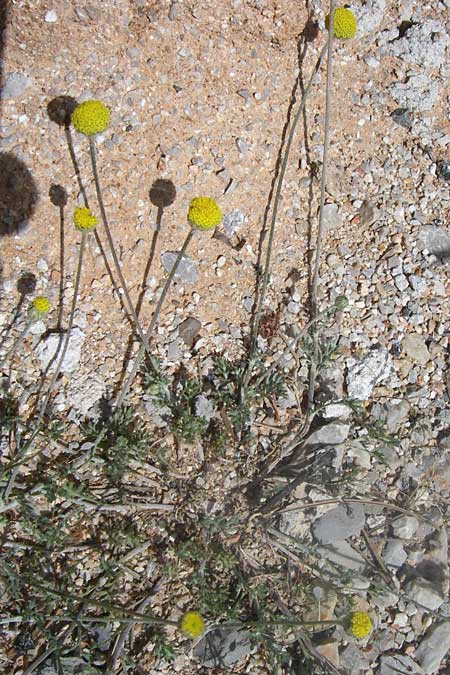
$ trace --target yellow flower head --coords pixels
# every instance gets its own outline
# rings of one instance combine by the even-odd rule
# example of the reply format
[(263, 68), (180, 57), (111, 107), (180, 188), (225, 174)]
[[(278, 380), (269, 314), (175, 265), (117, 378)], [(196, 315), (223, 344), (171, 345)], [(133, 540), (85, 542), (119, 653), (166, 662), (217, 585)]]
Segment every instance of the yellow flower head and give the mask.
[(73, 216), (73, 220), (76, 228), (81, 231), (88, 231), (94, 229), (98, 223), (98, 219), (92, 215), (89, 209), (85, 207), (76, 207)]
[[(352, 38), (355, 36), (357, 28), (357, 23), (355, 17), (349, 8), (336, 8), (334, 12), (333, 26), (334, 30), (334, 35), (336, 38), (347, 39)], [(326, 28), (329, 29), (330, 20), (328, 14), (325, 21)]]
[(191, 200), (187, 217), (189, 223), (194, 229), (205, 230), (212, 229), (220, 223), (222, 218), (221, 210), (215, 201), (208, 197), (196, 197)]
[(198, 637), (203, 633), (205, 626), (204, 620), (198, 612), (192, 611), (184, 613), (179, 622), (180, 630), (188, 637), (194, 639)]
[(104, 131), (108, 125), (110, 114), (108, 109), (102, 102), (95, 100), (88, 100), (78, 105), (73, 111), (71, 115), (71, 121), (76, 130), (88, 136)]
[(50, 302), (46, 297), (42, 296), (36, 296), (32, 302), (31, 307), (31, 314), (33, 319), (38, 320), (42, 319), (46, 315), (50, 308)]
[(350, 615), (349, 631), (353, 637), (360, 639), (367, 637), (370, 633), (372, 629), (372, 623), (371, 619), (367, 613), (360, 611), (355, 611)]

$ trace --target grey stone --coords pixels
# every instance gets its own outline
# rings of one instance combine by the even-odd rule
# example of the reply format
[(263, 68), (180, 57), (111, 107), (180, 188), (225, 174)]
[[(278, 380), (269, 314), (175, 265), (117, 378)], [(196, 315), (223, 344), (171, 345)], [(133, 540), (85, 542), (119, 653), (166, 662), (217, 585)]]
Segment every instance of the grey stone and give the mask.
[(178, 5), (176, 1), (175, 1), (171, 3), (169, 10), (168, 16), (169, 20), (174, 21), (176, 18), (178, 14)]
[(371, 599), (372, 603), (380, 609), (384, 610), (389, 607), (395, 607), (399, 600), (399, 595), (396, 593), (388, 589), (384, 589), (377, 592), (371, 592)]
[(189, 317), (179, 324), (178, 329), (178, 333), (183, 342), (190, 347), (192, 346), (195, 337), (199, 334), (201, 327), (201, 323), (199, 320), (192, 317)]
[(172, 362), (179, 361), (181, 354), (181, 343), (177, 340), (172, 340), (167, 346), (167, 359)]
[(366, 566), (365, 560), (346, 540), (338, 541), (322, 546), (318, 546), (316, 550), (318, 555), (324, 562), (322, 569), (322, 573), (335, 577), (337, 583), (342, 577), (342, 572), (340, 569), (358, 574), (362, 574)]
[[(198, 278), (196, 263), (190, 258), (186, 256), (183, 256), (178, 266), (174, 276), (175, 280), (187, 283), (195, 283)], [(179, 252), (165, 252), (161, 254), (161, 262), (166, 272), (170, 273), (175, 263), (178, 253)]]
[(397, 82), (390, 85), (388, 89), (391, 96), (399, 105), (412, 109), (414, 111), (427, 111), (431, 110), (441, 94), (441, 83), (431, 79), (428, 75), (421, 73), (409, 76), (405, 82)]
[(423, 672), (419, 665), (410, 657), (406, 655), (396, 654), (398, 655), (381, 655), (379, 663), (379, 675), (422, 675)]
[(450, 621), (441, 621), (431, 627), (417, 649), (415, 655), (425, 673), (431, 674), (437, 671), (441, 662), (450, 648)]
[(201, 393), (195, 400), (195, 412), (197, 416), (203, 418), (209, 422), (215, 413), (215, 408), (211, 400)]
[(351, 504), (347, 505), (341, 504), (339, 506), (327, 512), (314, 521), (311, 528), (314, 538), (321, 544), (328, 544), (337, 541), (341, 541), (349, 537), (360, 533), (365, 523), (365, 513), (362, 505), (356, 504)]
[(404, 351), (413, 361), (419, 365), (425, 365), (430, 358), (430, 355), (424, 339), (421, 335), (410, 333), (405, 336), (402, 342), (402, 346)]
[(411, 128), (412, 123), (411, 112), (406, 108), (398, 108), (391, 112), (390, 116), (395, 123), (406, 128)]
[(395, 537), (402, 539), (411, 539), (416, 532), (419, 524), (419, 521), (413, 516), (403, 515), (393, 521), (392, 526), (393, 533)]
[(324, 205), (323, 210), (323, 214), (324, 224), (327, 229), (334, 229), (342, 225), (342, 216), (339, 209), (338, 205), (333, 203), (329, 203)]
[(413, 274), (408, 276), (409, 283), (414, 291), (418, 294), (422, 295), (425, 291), (427, 287), (427, 282), (423, 277)]
[(321, 402), (325, 400), (331, 400), (342, 399), (343, 397), (344, 374), (340, 368), (334, 366), (325, 368), (321, 371), (318, 377), (319, 392), (318, 399)]
[(230, 211), (223, 214), (222, 224), (227, 235), (231, 235), (235, 233), (245, 222), (245, 215), (240, 209), (234, 209)]
[(251, 633), (243, 630), (222, 628), (215, 628), (204, 635), (194, 648), (193, 652), (195, 657), (201, 662), (203, 666), (211, 668), (218, 667), (226, 668), (240, 661), (254, 650)]
[(450, 161), (444, 160), (440, 160), (437, 164), (437, 174), (441, 179), (446, 181), (450, 181)]
[(396, 433), (404, 423), (408, 421), (409, 413), (411, 407), (408, 401), (404, 400), (394, 400), (386, 402), (383, 406), (383, 412), (385, 416), (387, 430), (392, 434)]
[(382, 558), (385, 564), (396, 569), (400, 568), (405, 562), (407, 558), (407, 554), (405, 551), (402, 543), (396, 539), (388, 539), (383, 550), (382, 554)]
[(4, 85), (1, 91), (1, 98), (20, 98), (24, 93), (32, 84), (32, 80), (24, 74), (12, 72), (7, 75), (5, 81)]
[(374, 223), (379, 217), (380, 213), (379, 209), (373, 204), (367, 200), (363, 200), (363, 201), (359, 209), (359, 214), (361, 218), (360, 222), (361, 226), (368, 227)]
[(236, 145), (238, 149), (239, 153), (241, 153), (242, 154), (247, 152), (249, 148), (249, 146), (243, 139), (239, 138), (237, 138), (236, 141)]
[(445, 599), (440, 592), (436, 589), (435, 585), (426, 579), (417, 578), (407, 583), (405, 590), (409, 598), (420, 606), (435, 611), (441, 606)]
[(445, 228), (433, 225), (426, 225), (421, 228), (418, 240), (419, 247), (426, 249), (432, 254), (439, 258), (446, 258), (450, 256), (450, 232)]
[[(50, 334), (36, 347), (36, 355), (40, 363), (42, 370), (46, 370), (52, 360), (53, 362), (50, 368), (49, 372), (54, 372), (56, 366), (61, 354), (62, 344), (65, 339), (65, 335), (61, 334)], [(76, 370), (80, 360), (81, 353), (81, 349), (85, 339), (85, 334), (78, 328), (73, 328), (70, 335), (67, 350), (61, 368), (61, 372), (70, 373)], [(57, 352), (58, 351), (56, 358), (54, 358)]]
[(437, 439), (439, 447), (445, 450), (449, 450), (450, 448), (450, 429), (446, 429), (442, 430), (439, 434)]
[(370, 396), (375, 386), (389, 377), (393, 371), (392, 359), (388, 351), (383, 348), (379, 347), (368, 352), (366, 356), (361, 360), (357, 360), (352, 357), (347, 360), (348, 373), (347, 374), (347, 383), (348, 397), (360, 400), (367, 400)]
[(305, 447), (310, 447), (316, 445), (337, 445), (343, 443), (348, 437), (350, 429), (350, 425), (336, 422), (336, 423), (331, 422), (319, 428), (308, 436), (304, 444)]
[(422, 69), (430, 71), (444, 64), (448, 58), (446, 53), (450, 44), (450, 39), (444, 26), (437, 21), (433, 20), (425, 20), (411, 26), (402, 37), (390, 43), (388, 50), (390, 55), (398, 57), (404, 61), (420, 66)]

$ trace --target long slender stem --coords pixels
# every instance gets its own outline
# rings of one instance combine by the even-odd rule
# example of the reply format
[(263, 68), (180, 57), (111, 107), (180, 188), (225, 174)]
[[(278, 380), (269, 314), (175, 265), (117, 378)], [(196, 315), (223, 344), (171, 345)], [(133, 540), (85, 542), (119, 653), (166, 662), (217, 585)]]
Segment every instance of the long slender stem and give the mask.
[[(162, 307), (176, 272), (179, 264), (182, 259), (195, 231), (191, 228), (178, 254), (173, 266), (167, 278), (145, 336), (147, 341), (149, 341), (159, 317)], [(131, 370), (117, 397), (115, 404), (115, 408), (119, 408), (123, 404), (132, 382), (138, 370), (144, 354), (144, 346), (141, 345)]]
[(253, 326), (252, 345), (252, 350), (254, 351), (267, 288), (269, 275), (272, 249), (278, 210), (284, 178), (286, 171), (291, 147), (298, 122), (306, 104), (306, 100), (312, 85), (314, 77), (319, 69), (327, 46), (323, 46), (315, 66), (305, 89), (298, 109), (293, 121), (287, 140), (285, 153), (281, 164), (277, 187), (275, 195), (266, 254), (265, 264), (261, 287), (260, 296)]
[[(328, 156), (330, 137), (330, 124), (332, 104), (332, 55), (334, 31), (334, 0), (330, 0), (329, 9), (330, 25), (328, 38), (327, 61), (326, 88), (324, 139), (321, 180), (320, 203), (316, 244), (314, 268), (311, 289), (311, 310), (312, 318), (316, 317), (318, 311), (317, 300), (321, 254), (322, 250), (324, 222), (324, 211)], [(314, 400), (314, 392), (317, 373), (318, 341), (317, 331), (314, 331), (313, 338), (313, 347), (314, 351), (310, 367), (308, 393), (308, 411), (311, 410)]]
[(73, 298), (68, 323), (67, 331), (59, 359), (54, 372), (45, 398), (42, 404), (36, 421), (30, 437), (27, 441), (23, 448), (19, 451), (18, 455), (14, 460), (14, 468), (4, 492), (4, 499), (7, 499), (11, 491), (20, 466), (23, 462), (25, 457), (33, 446), (34, 441), (40, 430), (40, 427), (57, 380), (61, 370), (68, 347), (73, 324), (76, 306), (79, 292), (82, 266), (87, 234), (83, 231), (81, 242)]
[(147, 353), (152, 366), (155, 371), (158, 369), (156, 361), (151, 353), (147, 337), (143, 332), (137, 315), (129, 293), (128, 289), (118, 258), (108, 221), (103, 201), (98, 172), (96, 157), (94, 136), (89, 137), (90, 147), (90, 154), (93, 173), (98, 203), (100, 208), (101, 217), (108, 241), (109, 246), (120, 282), (128, 307), (128, 308), (145, 350)]
[(283, 183), (287, 167), (290, 151), (298, 123), (306, 104), (306, 100), (312, 86), (314, 78), (320, 67), (326, 48), (326, 44), (322, 49), (306, 86), (296, 114), (293, 120), (286, 144), (285, 154), (281, 163), (276, 192), (273, 207), (266, 253), (265, 264), (257, 308), (253, 324), (250, 350), (247, 368), (245, 370), (241, 386), (241, 399), (249, 380), (251, 374), (249, 365), (256, 348), (258, 334), (264, 303), (269, 277), (272, 250), (279, 205)]
[(29, 318), (26, 323), (23, 329), (16, 339), (11, 347), (0, 362), (0, 369), (2, 369), (4, 365), (10, 356), (16, 351), (23, 341), (31, 326), (33, 322), (33, 318)]

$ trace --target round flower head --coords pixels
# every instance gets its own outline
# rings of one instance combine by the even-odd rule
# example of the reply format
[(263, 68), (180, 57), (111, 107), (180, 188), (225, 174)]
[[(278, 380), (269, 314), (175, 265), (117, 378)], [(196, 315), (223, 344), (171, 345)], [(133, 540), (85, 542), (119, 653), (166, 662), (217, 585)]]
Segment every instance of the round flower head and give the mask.
[[(333, 24), (334, 34), (335, 38), (347, 39), (352, 38), (356, 35), (357, 25), (356, 20), (351, 10), (344, 8), (336, 8), (334, 12)], [(325, 22), (326, 28), (329, 29), (330, 19), (328, 14)]]
[(372, 623), (371, 619), (367, 613), (360, 611), (355, 611), (350, 615), (349, 631), (353, 637), (360, 639), (367, 637), (370, 633), (372, 629)]
[(198, 637), (203, 633), (205, 626), (204, 620), (198, 612), (192, 611), (187, 612), (181, 617), (179, 626), (181, 631), (188, 637), (194, 639)]
[(71, 115), (71, 121), (76, 130), (88, 136), (104, 131), (108, 125), (110, 114), (108, 109), (102, 102), (95, 100), (88, 100), (78, 105), (73, 111)]
[(46, 315), (50, 308), (50, 302), (46, 297), (42, 296), (36, 296), (32, 302), (30, 310), (31, 318), (35, 320), (40, 320)]
[(220, 223), (222, 218), (221, 210), (217, 204), (213, 199), (206, 197), (196, 197), (191, 200), (187, 217), (189, 223), (194, 229), (205, 230), (212, 229)]
[(92, 215), (89, 209), (85, 207), (77, 207), (74, 212), (73, 216), (73, 220), (76, 228), (81, 231), (89, 231), (95, 228), (98, 223), (98, 219)]

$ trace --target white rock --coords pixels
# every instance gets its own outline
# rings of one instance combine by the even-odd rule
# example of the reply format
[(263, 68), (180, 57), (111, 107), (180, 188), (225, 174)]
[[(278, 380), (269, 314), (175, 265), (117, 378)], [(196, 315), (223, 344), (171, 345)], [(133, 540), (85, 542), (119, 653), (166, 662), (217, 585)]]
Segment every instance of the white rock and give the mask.
[(400, 612), (395, 615), (393, 623), (396, 625), (400, 627), (405, 627), (408, 623), (409, 619), (407, 615), (403, 612)]
[[(40, 362), (42, 370), (46, 370), (50, 362), (54, 359), (49, 372), (53, 372), (56, 367), (57, 362), (60, 357), (62, 345), (55, 360), (54, 358), (59, 346), (66, 337), (62, 334), (50, 334), (44, 341), (39, 344), (36, 350), (36, 355)], [(80, 360), (81, 350), (86, 335), (77, 328), (72, 329), (66, 354), (62, 365), (61, 372), (68, 373), (75, 371)]]
[(330, 403), (326, 404), (322, 412), (323, 419), (340, 419), (345, 420), (349, 418), (352, 412), (351, 408), (345, 404), (339, 403)]
[(375, 386), (389, 377), (393, 371), (392, 360), (389, 351), (380, 347), (372, 350), (361, 360), (357, 360), (352, 357), (347, 360), (347, 366), (348, 370), (347, 379), (347, 383), (348, 397), (360, 400), (367, 400), (370, 396)]
[(398, 518), (392, 523), (393, 534), (401, 539), (411, 539), (414, 535), (417, 530), (419, 523), (417, 519), (413, 516), (404, 515)]
[(415, 655), (425, 673), (431, 674), (437, 671), (441, 662), (450, 648), (450, 620), (437, 623), (431, 627), (417, 649)]
[(47, 11), (44, 17), (44, 21), (48, 23), (55, 23), (58, 19), (56, 12), (54, 10), (50, 10), (48, 11)]

